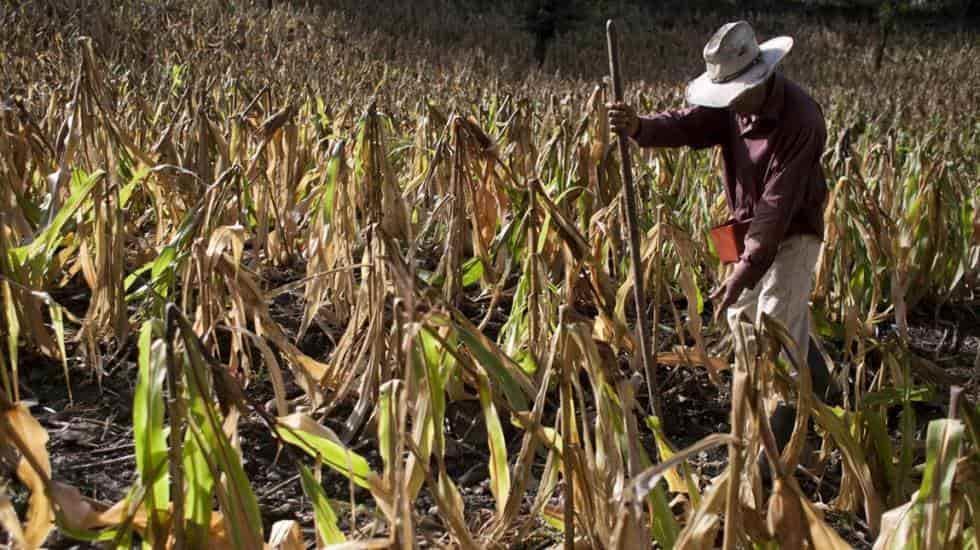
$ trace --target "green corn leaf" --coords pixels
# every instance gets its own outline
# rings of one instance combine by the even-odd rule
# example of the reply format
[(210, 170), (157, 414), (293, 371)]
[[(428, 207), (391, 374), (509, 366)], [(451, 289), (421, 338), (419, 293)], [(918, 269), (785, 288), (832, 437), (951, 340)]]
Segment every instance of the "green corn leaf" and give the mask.
[(329, 432), (307, 415), (297, 413), (277, 419), (276, 432), (286, 442), (296, 446), (304, 452), (317, 459), (327, 466), (351, 480), (357, 485), (364, 488), (370, 488), (366, 478), (372, 473), (368, 464), (363, 457), (344, 446), (335, 435)]
[[(198, 468), (203, 465), (209, 469), (212, 479), (218, 479), (221, 475), (221, 484), (217, 492), (232, 541), (236, 548), (263, 548), (262, 523), (257, 500), (242, 466), (241, 458), (223, 431), (223, 419), (212, 398), (212, 386), (209, 365), (203, 353), (200, 342), (187, 319), (178, 313), (176, 317), (185, 347), (187, 362), (185, 370), (190, 399), (195, 405), (188, 417), (188, 443), (195, 442), (202, 454), (194, 465)], [(209, 524), (204, 524), (204, 537), (208, 534)], [(204, 502), (197, 502), (197, 506), (203, 506)]]
[(164, 359), (164, 341), (154, 339), (154, 331), (160, 332), (158, 321), (147, 321), (142, 327), (139, 340), (139, 369), (133, 404), (133, 422), (136, 468), (146, 492), (145, 505), (149, 516), (148, 531), (142, 547), (148, 548), (161, 544), (166, 540), (166, 532), (163, 526), (163, 516), (167, 511), (170, 499), (169, 491), (167, 431), (164, 427), (164, 409), (163, 386), (166, 374)]
[(489, 471), (491, 482), (490, 489), (496, 500), (498, 514), (503, 514), (509, 496), (511, 484), (506, 444), (500, 420), (493, 402), (489, 380), (486, 376), (481, 373), (478, 379), (479, 389), (478, 387), (479, 397), (484, 416), (490, 453)]
[(977, 529), (972, 526), (964, 530), (963, 537), (964, 545), (962, 550), (980, 550), (980, 538), (978, 540)]
[(509, 361), (506, 365), (501, 357), (502, 352), (494, 353), (485, 345), (482, 335), (477, 336), (477, 329), (467, 322), (455, 323), (456, 331), (461, 341), (494, 380), (505, 396), (512, 409), (516, 411), (524, 411), (529, 409), (527, 393), (524, 388), (532, 386), (521, 369)]
[(518, 352), (527, 338), (528, 323), (527, 319), (528, 301), (527, 297), (530, 284), (531, 271), (529, 262), (523, 270), (515, 291), (509, 315), (498, 336), (498, 343), (504, 352), (513, 354)]
[(322, 486), (315, 478), (310, 470), (304, 464), (299, 464), (300, 473), (303, 490), (312, 503), (317, 532), (324, 543), (329, 544), (338, 544), (346, 542), (346, 538), (339, 528), (337, 522), (337, 518), (324, 491)]
[(463, 271), (462, 282), (464, 288), (473, 286), (479, 282), (483, 275), (484, 271), (484, 267), (482, 261), (478, 258), (474, 257), (464, 261), (462, 268)]
[(119, 200), (120, 208), (125, 208), (132, 196), (138, 184), (141, 183), (144, 178), (151, 173), (151, 168), (146, 166), (142, 166), (134, 173), (129, 177), (127, 183), (120, 189)]
[(651, 528), (653, 538), (659, 543), (661, 548), (674, 548), (681, 529), (674, 516), (669, 504), (666, 491), (662, 483), (656, 485), (647, 496), (647, 500), (652, 509)]
[(337, 186), (343, 166), (344, 158), (344, 142), (341, 140), (334, 144), (324, 175), (324, 182), (321, 188), (319, 199), (320, 212), (328, 223), (332, 222)]
[(395, 443), (393, 431), (397, 420), (395, 416), (395, 404), (400, 380), (392, 380), (380, 386), (378, 402), (376, 408), (379, 451), (386, 471), (394, 465), (395, 457)]
[(928, 539), (927, 546), (931, 548), (944, 548), (949, 535), (950, 510), (952, 498), (952, 486), (965, 430), (962, 422), (954, 419), (940, 419), (929, 423), (926, 442), (927, 457), (918, 499), (925, 507), (925, 535)]
[[(877, 461), (884, 473), (890, 487), (895, 489), (897, 471), (895, 463), (893, 450), (884, 416), (881, 410), (870, 410), (860, 413), (867, 426), (877, 457)], [(905, 497), (896, 491), (892, 491), (889, 495), (889, 500)]]
[(935, 396), (935, 392), (932, 388), (925, 386), (919, 386), (910, 388), (892, 387), (866, 393), (862, 397), (860, 406), (860, 410), (864, 411), (875, 407), (888, 406), (899, 404), (904, 400), (915, 402), (925, 402), (933, 400)]
[[(173, 283), (178, 265), (186, 257), (189, 244), (196, 235), (204, 219), (204, 205), (200, 202), (187, 212), (175, 234), (154, 260), (136, 270), (125, 278), (124, 285), (128, 291), (141, 275), (149, 269), (151, 273), (151, 280), (149, 284), (158, 295), (168, 296), (168, 289)], [(145, 288), (135, 290), (128, 298), (147, 292)]]
[(899, 456), (898, 467), (895, 477), (895, 492), (899, 497), (903, 497), (906, 493), (906, 487), (908, 483), (914, 467), (915, 452), (914, 445), (916, 437), (916, 413), (910, 402), (907, 401), (902, 404), (902, 411), (900, 417), (900, 425), (902, 440), (902, 445)]
[[(431, 420), (432, 426), (443, 426), (446, 412), (446, 384), (449, 378), (455, 370), (456, 364), (455, 358), (445, 350), (441, 349), (441, 343), (426, 328), (418, 332), (418, 343), (423, 350), (426, 382), (428, 387), (429, 400), (432, 416)], [(436, 438), (439, 449), (445, 449), (445, 433), (443, 429), (434, 430), (430, 437)]]
[[(410, 438), (418, 450), (408, 457), (409, 482), (407, 491), (410, 498), (416, 498), (425, 480), (425, 471), (422, 465), (431, 458), (434, 447), (440, 459), (445, 447), (444, 430), (435, 430), (435, 426), (444, 426), (445, 397), (442, 380), (438, 372), (440, 360), (436, 347), (438, 343), (423, 330), (418, 332), (412, 351), (416, 372), (421, 368), (425, 374), (417, 377), (424, 377), (424, 381), (419, 381), (421, 387), (415, 407), (415, 418)], [(432, 347), (426, 345), (427, 340), (433, 342)]]
[(545, 507), (539, 516), (548, 527), (560, 533), (563, 533), (565, 528), (564, 517), (560, 509), (549, 507)]
[(923, 478), (919, 489), (908, 502), (889, 511), (883, 516), (881, 533), (875, 543), (874, 550), (917, 550), (921, 548), (946, 548), (948, 544), (952, 498), (952, 486), (965, 430), (962, 421), (950, 419), (940, 419), (930, 422), (927, 433), (926, 448), (927, 454)]
[[(672, 468), (664, 474), (669, 489), (674, 492), (685, 492), (691, 500), (692, 507), (697, 508), (700, 502), (700, 492), (698, 484), (688, 462), (684, 461), (676, 468)], [(667, 440), (659, 418), (653, 416), (649, 416), (645, 419), (647, 427), (653, 432), (661, 461), (666, 461), (672, 458), (676, 452)]]
[(92, 190), (101, 178), (105, 176), (105, 172), (101, 170), (88, 174), (80, 170), (75, 170), (72, 175), (71, 194), (67, 200), (49, 224), (27, 245), (10, 250), (10, 256), (18, 266), (30, 265), (33, 280), (40, 280), (47, 268), (51, 265), (54, 254), (62, 240), (62, 231), (68, 222), (88, 198)]
[(533, 354), (525, 350), (521, 350), (517, 355), (515, 359), (522, 369), (527, 375), (532, 376), (538, 371), (538, 364)]
[[(197, 438), (188, 433), (184, 442), (183, 449), (182, 464), (185, 486), (184, 518), (176, 518), (177, 521), (184, 521), (186, 537), (189, 547), (205, 547), (208, 539), (208, 533), (212, 512), (214, 489), (214, 478), (205, 456), (205, 451), (201, 446)], [(195, 403), (190, 406), (188, 411), (190, 415), (201, 415), (201, 404)]]

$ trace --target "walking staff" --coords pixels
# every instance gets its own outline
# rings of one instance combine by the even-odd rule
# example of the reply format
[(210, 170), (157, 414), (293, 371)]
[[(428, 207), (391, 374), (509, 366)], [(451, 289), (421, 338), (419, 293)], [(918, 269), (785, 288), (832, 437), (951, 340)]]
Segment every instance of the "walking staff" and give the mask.
[[(735, 269), (710, 298), (716, 303), (715, 320), (726, 314), (733, 331), (741, 313), (757, 322), (764, 312), (782, 322), (794, 338), (802, 360), (809, 358), (809, 298), (815, 266), (824, 234), (823, 213), (827, 189), (820, 161), (826, 138), (826, 126), (821, 108), (807, 92), (775, 70), (793, 45), (793, 38), (780, 36), (759, 44), (752, 28), (745, 20), (723, 25), (711, 38), (702, 52), (707, 71), (687, 85), (685, 94), (689, 107), (640, 118), (630, 106), (619, 100), (609, 105), (609, 123), (614, 130), (629, 136), (642, 147), (720, 147), (723, 161), (722, 176), (731, 216), (728, 233), (738, 239), (731, 259)], [(780, 405), (771, 421), (780, 449), (789, 440), (795, 415), (791, 407)], [(811, 361), (815, 391), (824, 392), (830, 380), (823, 361)]]
[[(623, 128), (617, 128), (623, 186), (633, 281), (634, 304), (637, 314), (637, 328), (640, 356), (647, 382), (649, 397), (649, 405), (656, 416), (660, 417), (659, 391), (651, 357), (650, 336), (646, 315), (646, 303), (644, 291), (643, 276), (636, 198), (631, 166), (629, 146), (629, 136)], [(610, 19), (607, 23), (607, 45), (614, 101), (618, 103), (623, 100), (623, 90), (618, 51), (618, 38), (614, 22)]]

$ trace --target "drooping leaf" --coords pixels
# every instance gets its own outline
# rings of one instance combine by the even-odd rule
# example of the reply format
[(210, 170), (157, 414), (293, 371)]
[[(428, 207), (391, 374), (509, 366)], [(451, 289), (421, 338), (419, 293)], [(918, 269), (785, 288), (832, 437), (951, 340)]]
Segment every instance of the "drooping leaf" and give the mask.
[(502, 514), (509, 496), (511, 484), (506, 443), (503, 433), (501, 423), (492, 399), (489, 380), (482, 375), (479, 380), (479, 395), (487, 432), (487, 440), (490, 453), (490, 460), (488, 465), (491, 483), (490, 487), (496, 501), (498, 514)]
[(49, 435), (23, 404), (15, 404), (12, 408), (0, 412), (0, 444), (8, 444), (13, 446), (22, 454), (15, 470), (17, 477), (30, 493), (26, 521), (22, 528), (23, 540), (27, 548), (36, 548), (40, 547), (54, 526), (52, 509), (46, 485), (51, 475), (51, 466), (46, 446)]
[(367, 477), (371, 474), (371, 470), (366, 460), (360, 455), (350, 450), (342, 444), (337, 436), (305, 414), (295, 413), (286, 417), (277, 419), (276, 432), (285, 441), (297, 447), (304, 452), (315, 458), (335, 471), (350, 479), (360, 487), (369, 488)]

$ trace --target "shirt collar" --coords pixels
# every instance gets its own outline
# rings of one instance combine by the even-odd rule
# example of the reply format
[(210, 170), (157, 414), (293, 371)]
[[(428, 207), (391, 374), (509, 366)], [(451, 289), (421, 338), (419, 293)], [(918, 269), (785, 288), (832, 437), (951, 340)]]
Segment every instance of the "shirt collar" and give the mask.
[(779, 120), (782, 113), (785, 102), (785, 78), (779, 73), (774, 73), (773, 76), (772, 88), (767, 97), (762, 109), (758, 114), (745, 116), (735, 114), (739, 122), (740, 131), (740, 135), (746, 135), (754, 131), (769, 127), (768, 125)]

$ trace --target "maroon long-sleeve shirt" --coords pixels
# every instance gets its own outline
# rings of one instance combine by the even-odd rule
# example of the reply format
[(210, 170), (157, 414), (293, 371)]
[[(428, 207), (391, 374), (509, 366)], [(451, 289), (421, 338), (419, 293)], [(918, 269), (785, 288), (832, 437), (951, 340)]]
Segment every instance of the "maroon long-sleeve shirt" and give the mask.
[(776, 72), (762, 112), (746, 117), (731, 110), (697, 106), (640, 118), (640, 126), (633, 138), (642, 147), (670, 147), (689, 146), (693, 148), (721, 146), (724, 167), (723, 174), (727, 199), (734, 222), (751, 221), (745, 240), (745, 247), (733, 274), (737, 290), (754, 287), (771, 265), (781, 242), (787, 237), (798, 234), (812, 234), (823, 239), (823, 206), (828, 192), (820, 160), (826, 139), (826, 127), (820, 106), (800, 87)]

